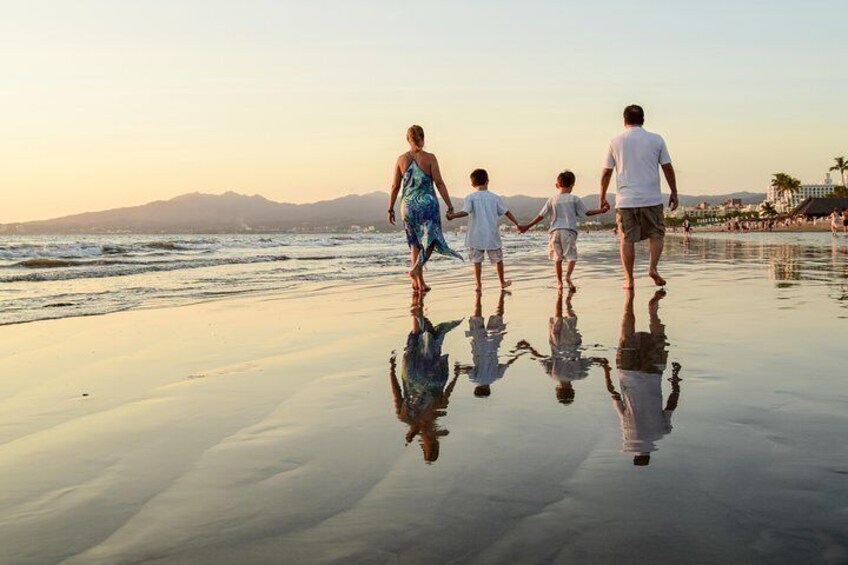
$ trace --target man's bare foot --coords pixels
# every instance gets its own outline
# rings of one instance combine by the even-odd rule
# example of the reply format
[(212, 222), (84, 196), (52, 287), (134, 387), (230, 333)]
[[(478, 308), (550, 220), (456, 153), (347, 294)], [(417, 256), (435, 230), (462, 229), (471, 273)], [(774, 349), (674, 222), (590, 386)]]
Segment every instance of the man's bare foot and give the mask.
[(501, 282), (501, 288), (504, 289), (509, 288), (507, 287), (511, 286), (512, 282), (511, 280), (504, 280), (502, 281)]
[(658, 272), (653, 272), (649, 273), (649, 275), (653, 280), (655, 282), (656, 286), (661, 286), (661, 287), (666, 285), (666, 281), (660, 276)]
[(575, 286), (570, 278), (567, 278), (566, 280), (570, 292), (575, 292), (577, 289), (577, 287)]

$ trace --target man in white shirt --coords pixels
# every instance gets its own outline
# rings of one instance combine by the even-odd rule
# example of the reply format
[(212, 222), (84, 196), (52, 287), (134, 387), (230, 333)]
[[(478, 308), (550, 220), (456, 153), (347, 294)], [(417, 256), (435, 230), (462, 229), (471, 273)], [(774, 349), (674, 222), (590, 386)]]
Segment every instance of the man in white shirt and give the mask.
[(663, 250), (665, 230), (659, 170), (661, 167), (670, 189), (669, 207), (673, 212), (678, 206), (676, 178), (667, 147), (662, 137), (643, 129), (644, 111), (640, 106), (632, 105), (624, 109), (625, 131), (611, 140), (606, 156), (601, 181), (600, 204), (602, 209), (609, 209), (609, 204), (606, 197), (612, 175), (615, 170), (617, 183), (616, 206), (616, 218), (620, 241), (620, 255), (625, 274), (625, 289), (634, 288), (633, 273), (635, 254), (635, 243), (648, 239), (650, 252), (650, 276), (658, 286), (664, 286), (666, 282), (658, 273), (658, 263)]

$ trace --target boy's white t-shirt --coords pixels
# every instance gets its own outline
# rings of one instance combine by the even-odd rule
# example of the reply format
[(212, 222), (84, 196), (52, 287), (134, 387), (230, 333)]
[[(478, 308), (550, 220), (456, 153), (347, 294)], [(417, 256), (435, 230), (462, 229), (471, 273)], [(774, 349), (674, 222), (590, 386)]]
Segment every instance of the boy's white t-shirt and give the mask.
[(507, 213), (508, 209), (502, 199), (497, 195), (487, 190), (477, 190), (468, 196), (463, 203), (463, 211), (469, 214), (469, 221), (466, 236), (466, 245), (469, 249), (492, 250), (501, 248), (502, 244), (498, 227), (499, 217)]
[(560, 193), (548, 199), (538, 215), (544, 217), (551, 216), (551, 220), (549, 232), (561, 229), (577, 232), (577, 219), (587, 217), (587, 208), (580, 198), (573, 194), (569, 193)]
[(617, 186), (616, 208), (631, 208), (655, 206), (663, 203), (660, 182), (659, 166), (671, 163), (671, 159), (664, 140), (660, 135), (646, 131), (641, 127), (628, 127), (625, 131), (611, 140), (604, 162), (604, 168), (615, 170)]

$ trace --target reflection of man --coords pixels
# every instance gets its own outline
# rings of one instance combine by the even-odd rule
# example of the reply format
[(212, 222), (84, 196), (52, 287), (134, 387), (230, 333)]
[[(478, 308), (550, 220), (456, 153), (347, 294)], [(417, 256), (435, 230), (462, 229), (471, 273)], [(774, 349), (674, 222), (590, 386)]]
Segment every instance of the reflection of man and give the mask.
[(504, 310), (505, 291), (501, 292), (496, 312), (486, 323), (482, 315), (481, 294), (478, 290), (476, 294), (474, 314), (469, 319), (469, 329), (465, 336), (470, 337), (473, 365), (457, 365), (456, 370), (467, 374), (470, 380), (475, 386), (474, 395), (478, 397), (488, 397), (491, 393), (491, 385), (504, 376), (508, 367), (517, 360), (518, 356), (514, 355), (508, 359), (506, 363), (500, 363), (499, 356), (499, 349), (506, 331), (506, 325), (503, 320)]
[(632, 292), (627, 293), (624, 316), (622, 322), (620, 342), (616, 359), (621, 393), (617, 392), (607, 372), (607, 386), (620, 419), (623, 452), (634, 453), (634, 465), (644, 466), (650, 463), (650, 453), (657, 450), (656, 442), (672, 431), (671, 416), (677, 405), (680, 392), (680, 364), (673, 364), (672, 391), (664, 408), (662, 394), (662, 376), (667, 364), (668, 355), (665, 328), (658, 316), (658, 306), (665, 293), (659, 290), (649, 303), (649, 332), (636, 332)]

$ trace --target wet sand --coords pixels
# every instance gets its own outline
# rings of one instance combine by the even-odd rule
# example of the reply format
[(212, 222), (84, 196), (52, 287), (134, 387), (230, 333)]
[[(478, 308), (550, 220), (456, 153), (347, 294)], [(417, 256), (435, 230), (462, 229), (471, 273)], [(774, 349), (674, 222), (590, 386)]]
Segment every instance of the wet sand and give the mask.
[(491, 271), (478, 307), (468, 265), (432, 274), (433, 291), (417, 309), (400, 277), (350, 285), (304, 286), (299, 291), (0, 328), (0, 563), (375, 563), (704, 562), (843, 563), (848, 559), (848, 455), (843, 445), (846, 426), (845, 332), (848, 321), (848, 257), (844, 240), (831, 243), (829, 234), (820, 244), (798, 246), (782, 235), (766, 242), (695, 237), (689, 245), (671, 237), (664, 275), (671, 281), (663, 298), (641, 277), (631, 306), (620, 286), (614, 248), (585, 255), (577, 270), (578, 293), (560, 304), (544, 255), (506, 268), (515, 285), (502, 301)]

